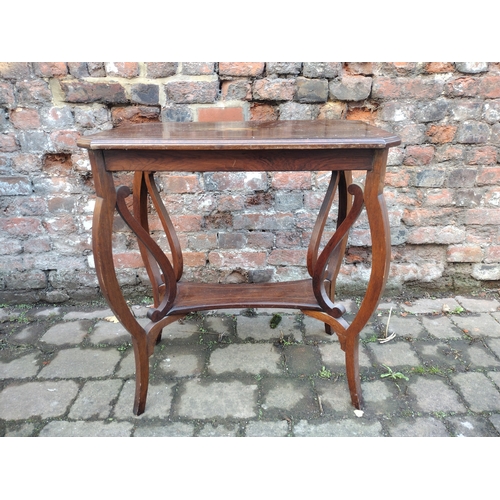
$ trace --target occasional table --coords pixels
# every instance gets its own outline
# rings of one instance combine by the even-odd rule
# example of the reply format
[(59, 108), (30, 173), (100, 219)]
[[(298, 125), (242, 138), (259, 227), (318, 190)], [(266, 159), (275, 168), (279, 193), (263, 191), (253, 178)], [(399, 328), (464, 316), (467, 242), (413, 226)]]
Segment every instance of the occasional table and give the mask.
[[(383, 191), (388, 149), (401, 143), (400, 139), (391, 133), (358, 121), (332, 120), (297, 121), (161, 123), (149, 123), (126, 126), (79, 138), (78, 146), (88, 149), (95, 184), (96, 196), (92, 233), (94, 261), (101, 290), (117, 318), (132, 336), (136, 371), (136, 389), (133, 411), (137, 416), (145, 411), (149, 374), (149, 360), (165, 326), (193, 312), (231, 308), (292, 308), (323, 322), (326, 334), (336, 333), (345, 356), (347, 378), (352, 404), (359, 409), (362, 403), (358, 356), (359, 334), (377, 307), (387, 279), (390, 260), (390, 231)], [(313, 230), (307, 253), (308, 279), (282, 282), (226, 284), (183, 282), (183, 258), (180, 243), (154, 180), (155, 172), (243, 172), (311, 171), (332, 172)], [(154, 306), (148, 314), (149, 324), (141, 326), (129, 308), (120, 288), (113, 260), (112, 235), (116, 210), (137, 237), (142, 258), (152, 284)], [(371, 272), (364, 297), (356, 315), (350, 325), (343, 317), (345, 308), (335, 301), (335, 285), (346, 247), (349, 230), (364, 208), (366, 209), (372, 244)], [(168, 239), (168, 256), (151, 236), (148, 218), (149, 206), (154, 207)], [(320, 244), (336, 192), (338, 192), (338, 213), (335, 232), (325, 245)], [(114, 172), (133, 172), (132, 185), (115, 187)], [(352, 171), (366, 171), (364, 186), (352, 182)]]

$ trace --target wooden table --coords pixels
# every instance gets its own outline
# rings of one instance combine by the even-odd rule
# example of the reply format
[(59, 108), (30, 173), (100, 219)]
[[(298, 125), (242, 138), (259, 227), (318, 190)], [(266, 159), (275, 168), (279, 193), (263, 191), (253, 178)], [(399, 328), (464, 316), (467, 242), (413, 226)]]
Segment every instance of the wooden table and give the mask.
[[(132, 336), (136, 369), (136, 386), (134, 413), (138, 415), (145, 411), (149, 373), (149, 359), (164, 327), (192, 312), (225, 308), (294, 308), (323, 322), (327, 334), (335, 332), (345, 353), (347, 378), (352, 402), (358, 410), (362, 405), (358, 357), (358, 335), (376, 308), (386, 283), (390, 259), (390, 232), (383, 191), (388, 149), (401, 143), (397, 136), (361, 122), (349, 121), (319, 120), (303, 121), (188, 123), (146, 123), (119, 128), (80, 138), (78, 146), (88, 149), (97, 196), (92, 229), (94, 260), (101, 289), (115, 315)], [(181, 247), (170, 218), (160, 198), (154, 179), (154, 172), (209, 172), (229, 172), (254, 171), (331, 171), (331, 178), (313, 230), (307, 253), (308, 279), (289, 282), (226, 284), (182, 282), (183, 262)], [(150, 321), (144, 328), (137, 322), (121, 292), (113, 263), (112, 234), (115, 209), (137, 237), (142, 257), (153, 287), (154, 306), (149, 315)], [(335, 284), (345, 250), (349, 230), (365, 206), (372, 240), (372, 268), (365, 296), (351, 325), (342, 317), (345, 311), (342, 305), (335, 303)], [(148, 209), (150, 202), (154, 206), (167, 236), (171, 258), (167, 256), (149, 234)], [(337, 230), (320, 252), (320, 242), (336, 190), (339, 200)], [(113, 172), (134, 171), (133, 186), (115, 187)], [(364, 187), (352, 182), (352, 170), (366, 172)], [(132, 192), (132, 213), (126, 199)]]

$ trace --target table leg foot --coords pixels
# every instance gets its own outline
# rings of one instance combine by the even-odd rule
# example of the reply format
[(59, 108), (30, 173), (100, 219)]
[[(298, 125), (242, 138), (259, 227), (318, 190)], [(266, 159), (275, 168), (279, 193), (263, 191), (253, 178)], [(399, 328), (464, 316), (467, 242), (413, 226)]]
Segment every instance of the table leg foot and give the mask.
[(133, 344), (135, 361), (136, 377), (135, 397), (134, 402), (133, 411), (135, 415), (139, 416), (145, 411), (149, 380), (149, 364), (148, 347), (146, 341), (138, 341), (133, 338), (132, 340)]
[(357, 409), (361, 409), (362, 405), (362, 397), (361, 382), (359, 370), (359, 342), (357, 338), (351, 339), (347, 339), (345, 351), (345, 357), (347, 380), (351, 398), (352, 405)]

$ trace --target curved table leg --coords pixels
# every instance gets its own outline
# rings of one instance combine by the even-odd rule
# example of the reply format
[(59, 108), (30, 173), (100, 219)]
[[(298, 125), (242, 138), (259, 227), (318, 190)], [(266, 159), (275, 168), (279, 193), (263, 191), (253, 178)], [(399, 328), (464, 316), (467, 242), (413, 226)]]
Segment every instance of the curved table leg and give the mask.
[(130, 310), (124, 298), (116, 275), (113, 258), (112, 239), (113, 222), (117, 198), (112, 174), (105, 170), (101, 151), (89, 151), (95, 182), (97, 200), (94, 212), (92, 234), (93, 252), (97, 274), (101, 290), (115, 316), (131, 335), (134, 350), (136, 370), (136, 386), (134, 406), (134, 412), (137, 416), (144, 412), (148, 388), (149, 370), (147, 335)]

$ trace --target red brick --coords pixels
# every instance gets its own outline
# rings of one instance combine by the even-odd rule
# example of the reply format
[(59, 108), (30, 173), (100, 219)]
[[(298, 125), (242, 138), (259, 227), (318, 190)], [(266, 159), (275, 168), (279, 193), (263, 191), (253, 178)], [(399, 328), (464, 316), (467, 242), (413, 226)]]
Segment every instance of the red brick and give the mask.
[(500, 190), (499, 188), (495, 186), (494, 188), (491, 188), (484, 193), (483, 197), (485, 205), (500, 206)]
[(272, 186), (277, 189), (285, 189), (289, 190), (296, 189), (310, 189), (312, 181), (311, 174), (310, 172), (275, 172), (273, 175)]
[(175, 75), (177, 71), (178, 66), (178, 62), (148, 62), (146, 67), (147, 69), (147, 76), (150, 78), (163, 78)]
[(199, 80), (189, 80), (185, 81), (172, 81), (165, 84), (165, 90), (168, 101), (179, 104), (212, 103), (216, 101), (219, 90), (219, 82), (216, 80)]
[(434, 156), (434, 151), (435, 151), (433, 146), (408, 146), (406, 149), (406, 155), (404, 160), (404, 164), (410, 166), (423, 165), (427, 165), (431, 163)]
[(35, 62), (34, 65), (35, 75), (42, 77), (56, 77), (65, 76), (68, 74), (68, 70), (67, 66), (65, 62)]
[(113, 107), (111, 110), (112, 121), (115, 126), (119, 126), (133, 123), (160, 122), (160, 112), (158, 108), (145, 106), (130, 106), (128, 107)]
[(480, 94), (480, 79), (473, 77), (461, 77), (453, 80), (447, 83), (445, 89), (447, 94), (451, 96), (458, 97), (474, 97)]
[(114, 264), (116, 269), (121, 269), (140, 268), (144, 267), (144, 263), (141, 256), (140, 252), (134, 252), (128, 251), (126, 252), (113, 254), (113, 258)]
[(200, 231), (202, 226), (202, 215), (177, 215), (174, 217), (172, 217), (172, 220), (175, 230), (181, 232), (193, 232)]
[(358, 120), (375, 126), (376, 116), (371, 109), (363, 108), (359, 108), (349, 108), (346, 115), (346, 119), (351, 120)]
[(7, 134), (0, 134), (0, 152), (13, 152), (19, 150), (19, 146), (16, 142), (15, 135), (11, 133)]
[(40, 117), (38, 111), (35, 109), (23, 108), (19, 108), (14, 110), (10, 112), (10, 119), (15, 128), (22, 129), (32, 129), (40, 127)]
[(447, 262), (481, 262), (483, 258), (483, 251), (480, 246), (472, 245), (453, 245), (448, 248), (447, 255)]
[(214, 62), (182, 62), (182, 73), (188, 75), (209, 75), (214, 73)]
[(482, 78), (481, 77), (480, 88), (481, 97), (486, 98), (491, 98), (495, 99), (500, 97), (500, 76), (486, 76)]
[(489, 146), (485, 146), (472, 149), (472, 150), (468, 155), (468, 159), (467, 163), (470, 165), (495, 165), (497, 162), (497, 151), (495, 147)]
[(243, 109), (240, 107), (227, 107), (223, 108), (219, 107), (212, 107), (208, 108), (198, 108), (198, 122), (236, 121), (244, 121)]
[(306, 253), (305, 249), (300, 250), (284, 249), (276, 249), (271, 252), (268, 258), (268, 264), (281, 266), (294, 265), (302, 266), (306, 264)]
[(125, 94), (125, 90), (121, 84), (114, 82), (90, 82), (79, 80), (64, 80), (59, 83), (66, 102), (79, 103), (85, 103), (100, 102), (108, 104), (122, 103), (126, 103), (128, 100)]
[(190, 193), (199, 191), (200, 188), (197, 175), (167, 175), (164, 180), (167, 193)]
[(500, 167), (487, 167), (480, 170), (477, 177), (476, 181), (477, 185), (483, 185), (500, 184)]
[(273, 121), (278, 119), (277, 109), (274, 106), (266, 104), (259, 104), (255, 103), (251, 105), (250, 114), (250, 120), (255, 121)]
[(429, 189), (425, 190), (426, 194), (425, 203), (426, 205), (439, 206), (449, 206), (453, 204), (453, 197), (454, 191), (449, 189), (436, 189), (432, 190)]
[(409, 172), (403, 170), (399, 170), (394, 172), (390, 171), (387, 172), (385, 178), (385, 185), (393, 187), (407, 187), (409, 183), (411, 177)]
[(452, 142), (456, 132), (457, 128), (456, 126), (446, 125), (432, 125), (427, 129), (426, 133), (432, 143), (437, 143), (439, 144)]
[(51, 133), (50, 137), (53, 144), (58, 151), (67, 151), (76, 150), (77, 148), (76, 141), (80, 138), (80, 133), (76, 131), (68, 130), (63, 130), (59, 131), (55, 131)]
[(52, 235), (61, 233), (66, 234), (71, 234), (77, 232), (77, 227), (74, 218), (70, 215), (65, 215), (57, 217), (44, 220), (43, 225), (47, 232)]
[(343, 69), (346, 74), (353, 75), (373, 75), (373, 62), (349, 62), (343, 64)]
[(295, 79), (265, 78), (260, 80), (255, 81), (253, 85), (253, 98), (257, 100), (284, 101), (293, 100), (296, 86)]
[(452, 63), (446, 62), (431, 62), (426, 64), (425, 69), (426, 73), (443, 73), (452, 72), (454, 71), (454, 67)]
[(225, 251), (223, 252), (210, 252), (208, 256), (210, 264), (218, 268), (232, 268), (236, 267), (249, 268), (259, 268), (264, 266), (266, 262), (266, 252), (244, 252), (238, 251), (234, 252), (230, 251)]
[(500, 246), (498, 245), (493, 245), (495, 246), (490, 246), (486, 249), (485, 262), (500, 262)]
[(43, 169), (50, 175), (55, 175), (59, 176), (64, 175), (68, 175), (72, 168), (73, 164), (70, 154), (46, 154), (43, 159)]
[(106, 65), (106, 73), (109, 75), (117, 76), (126, 78), (130, 78), (134, 77), (139, 76), (139, 64), (136, 62), (107, 62)]
[(206, 265), (207, 257), (205, 252), (189, 252), (185, 251), (187, 252), (183, 252), (183, 261), (186, 266), (193, 267), (200, 267)]
[(0, 82), (0, 105), (5, 105), (8, 109), (14, 107), (14, 101), (15, 103), (13, 86), (9, 83), (5, 82)]
[(464, 156), (464, 149), (462, 146), (450, 145), (448, 146), (444, 146), (438, 149), (436, 153), (435, 159), (439, 162), (447, 161), (452, 160), (462, 160)]
[(377, 77), (373, 79), (372, 93), (372, 97), (379, 98), (406, 98), (429, 99), (436, 98), (441, 94), (443, 86), (441, 82), (432, 78), (424, 78), (420, 77), (416, 78), (398, 77), (400, 78)]
[(263, 62), (219, 62), (219, 74), (227, 76), (259, 76), (263, 73), (265, 65)]
[(464, 241), (465, 237), (465, 230), (455, 226), (432, 226), (428, 227), (419, 227), (411, 229), (408, 234), (408, 243), (415, 244), (445, 244), (460, 243)]
[(0, 62), (0, 78), (6, 79), (10, 79), (21, 80), (27, 78), (29, 78), (30, 74), (28, 63), (24, 62)]
[(466, 224), (475, 225), (496, 225), (500, 224), (500, 209), (489, 209), (480, 208), (476, 209), (471, 209), (466, 211), (465, 222)]
[(0, 218), (0, 230), (12, 236), (19, 237), (24, 237), (31, 236), (35, 234), (40, 234), (43, 230), (42, 226), (39, 219), (31, 217), (13, 217), (11, 218)]

